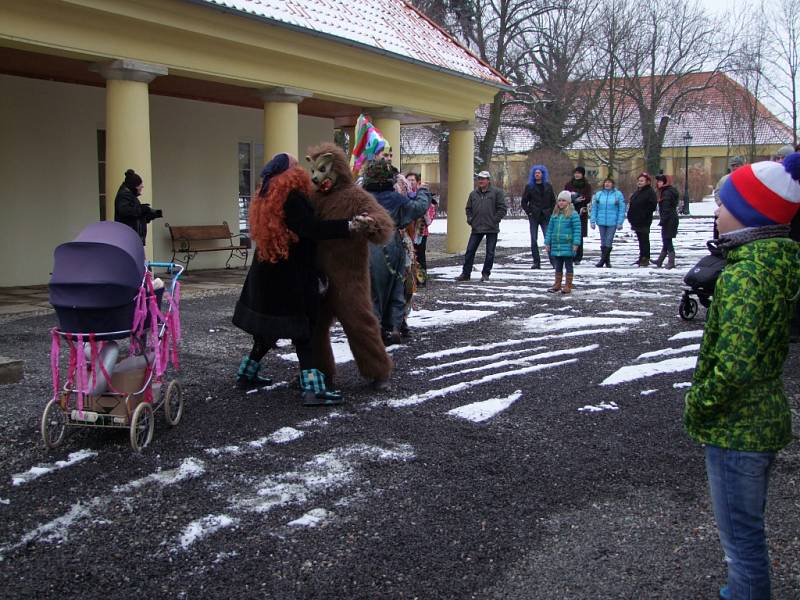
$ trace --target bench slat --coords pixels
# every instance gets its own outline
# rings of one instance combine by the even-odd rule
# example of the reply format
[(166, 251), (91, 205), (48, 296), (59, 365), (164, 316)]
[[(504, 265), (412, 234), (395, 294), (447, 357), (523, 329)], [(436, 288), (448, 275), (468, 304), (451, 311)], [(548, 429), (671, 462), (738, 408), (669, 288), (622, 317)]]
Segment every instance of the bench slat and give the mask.
[(232, 235), (227, 226), (223, 225), (206, 225), (202, 226), (169, 226), (173, 239), (181, 239), (193, 241), (224, 239), (230, 239)]

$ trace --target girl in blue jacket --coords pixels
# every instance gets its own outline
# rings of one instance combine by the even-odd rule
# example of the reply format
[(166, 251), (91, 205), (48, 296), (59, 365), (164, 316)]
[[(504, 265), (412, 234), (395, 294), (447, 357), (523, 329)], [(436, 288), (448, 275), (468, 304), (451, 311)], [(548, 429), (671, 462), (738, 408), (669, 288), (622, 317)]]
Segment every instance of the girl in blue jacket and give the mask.
[(593, 230), (599, 224), (601, 241), (601, 258), (595, 267), (611, 267), (610, 258), (614, 235), (617, 230), (622, 228), (626, 213), (626, 206), (623, 194), (615, 188), (615, 182), (610, 176), (603, 181), (603, 188), (594, 194), (590, 207), (590, 223)]
[[(545, 236), (545, 248), (555, 269), (555, 283), (547, 292), (554, 293), (560, 291), (564, 294), (571, 294), (573, 279), (573, 259), (582, 241), (580, 217), (573, 207), (572, 200), (572, 194), (568, 191), (562, 191), (558, 196), (556, 205), (550, 218)], [(566, 272), (566, 283), (562, 288), (562, 272), (565, 268)]]

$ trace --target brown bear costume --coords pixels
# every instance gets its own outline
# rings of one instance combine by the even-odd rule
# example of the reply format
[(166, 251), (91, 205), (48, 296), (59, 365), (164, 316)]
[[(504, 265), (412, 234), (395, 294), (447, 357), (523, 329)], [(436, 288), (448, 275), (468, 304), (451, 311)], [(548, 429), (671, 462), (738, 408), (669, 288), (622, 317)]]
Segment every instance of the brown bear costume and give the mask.
[(393, 368), (393, 364), (385, 349), (381, 336), (379, 323), (373, 311), (370, 287), (368, 242), (384, 245), (394, 232), (393, 220), (384, 208), (380, 206), (373, 196), (355, 184), (344, 152), (333, 143), (324, 143), (310, 149), (307, 159), (311, 164), (314, 188), (311, 198), (318, 219), (350, 219), (358, 215), (369, 215), (375, 222), (366, 234), (344, 239), (320, 241), (317, 247), (318, 264), (328, 278), (329, 287), (323, 299), (312, 337), (312, 346), (317, 368), (331, 381), (336, 369), (330, 339), (330, 329), (335, 319), (339, 320), (345, 332), (359, 372), (379, 389), (385, 389)]

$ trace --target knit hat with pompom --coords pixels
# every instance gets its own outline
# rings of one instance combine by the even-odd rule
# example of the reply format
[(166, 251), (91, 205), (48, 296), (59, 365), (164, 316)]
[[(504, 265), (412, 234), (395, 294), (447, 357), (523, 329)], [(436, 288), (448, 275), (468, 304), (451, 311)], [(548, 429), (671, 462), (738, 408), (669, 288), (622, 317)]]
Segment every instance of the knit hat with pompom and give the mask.
[(800, 207), (800, 153), (789, 154), (782, 163), (767, 161), (745, 165), (731, 173), (723, 185), (719, 193), (721, 202), (737, 220), (747, 227), (756, 227), (780, 224), (788, 224)]

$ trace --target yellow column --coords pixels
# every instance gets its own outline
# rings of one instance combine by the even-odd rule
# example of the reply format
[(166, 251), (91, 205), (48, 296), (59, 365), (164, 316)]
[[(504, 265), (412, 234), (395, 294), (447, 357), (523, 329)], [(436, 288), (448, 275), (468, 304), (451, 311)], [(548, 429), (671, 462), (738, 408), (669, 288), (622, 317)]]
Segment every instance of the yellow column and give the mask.
[(285, 152), (299, 158), (299, 126), (298, 105), (305, 98), (310, 97), (310, 93), (299, 89), (280, 87), (261, 91), (260, 96), (264, 103), (264, 159), (266, 163), (276, 154)]
[(466, 223), (465, 208), (467, 199), (474, 187), (474, 124), (469, 121), (450, 123), (448, 173), (447, 232), (447, 251), (453, 253), (460, 253), (465, 251), (471, 228)]
[(369, 111), (375, 127), (380, 130), (384, 137), (389, 143), (392, 149), (392, 164), (399, 169), (401, 169), (402, 160), (400, 142), (400, 119), (403, 113), (393, 108), (387, 107), (381, 109)]
[[(124, 179), (126, 169), (134, 169), (142, 178), (144, 185), (141, 202), (153, 204), (153, 187), (150, 137), (149, 92), (148, 85), (155, 77), (169, 73), (166, 67), (125, 59), (104, 63), (96, 63), (89, 68), (106, 78), (106, 220), (114, 220), (114, 202), (117, 191)], [(153, 237), (152, 232), (146, 239), (145, 253), (150, 261), (153, 257)]]

